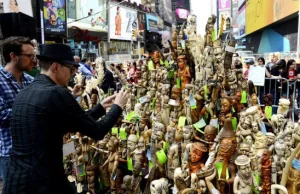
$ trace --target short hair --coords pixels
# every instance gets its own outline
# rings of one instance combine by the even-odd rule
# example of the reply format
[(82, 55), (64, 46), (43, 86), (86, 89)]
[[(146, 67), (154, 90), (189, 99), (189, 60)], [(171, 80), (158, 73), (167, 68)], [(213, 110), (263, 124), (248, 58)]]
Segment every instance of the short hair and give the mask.
[(84, 59), (81, 59), (81, 62), (85, 63), (86, 62), (86, 58), (82, 58)]
[(264, 65), (265, 63), (265, 59), (263, 57), (259, 57), (261, 58), (258, 58), (258, 62), (260, 59), (263, 63)]
[(39, 60), (39, 66), (40, 66), (42, 70), (48, 71), (50, 66), (51, 66), (53, 62), (47, 61), (43, 61)]
[(29, 38), (25, 37), (22, 37), (18, 36), (16, 37), (10, 37), (4, 40), (3, 45), (3, 56), (6, 63), (8, 63), (11, 61), (10, 57), (10, 53), (12, 52), (16, 54), (16, 55), (20, 55), (22, 51), (22, 46), (27, 44), (33, 46), (34, 48), (34, 45)]

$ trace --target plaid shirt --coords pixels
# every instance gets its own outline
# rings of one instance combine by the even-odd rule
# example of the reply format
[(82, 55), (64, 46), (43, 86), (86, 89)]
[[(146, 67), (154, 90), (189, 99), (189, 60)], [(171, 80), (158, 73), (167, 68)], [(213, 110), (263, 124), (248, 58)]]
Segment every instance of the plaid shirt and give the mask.
[(24, 73), (23, 73), (21, 77), (22, 82), (21, 86), (15, 79), (15, 78), (2, 67), (0, 67), (0, 157), (3, 157), (10, 156), (12, 148), (12, 140), (10, 130), (10, 122), (12, 111), (12, 107), (16, 96), (19, 92), (22, 89), (27, 86), (33, 81), (32, 77)]

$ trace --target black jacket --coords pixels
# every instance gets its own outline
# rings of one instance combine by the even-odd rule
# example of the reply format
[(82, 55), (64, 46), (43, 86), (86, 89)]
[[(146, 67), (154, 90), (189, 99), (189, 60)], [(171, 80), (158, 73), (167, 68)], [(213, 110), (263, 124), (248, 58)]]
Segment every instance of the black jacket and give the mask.
[(11, 131), (13, 146), (11, 159), (8, 166), (7, 179), (4, 190), (4, 194), (13, 194), (26, 193), (30, 194), (41, 193), (45, 194), (56, 193), (62, 193), (66, 194), (73, 193), (73, 189), (68, 182), (64, 173), (63, 164), (63, 155), (62, 151), (63, 143), (63, 135), (68, 132), (79, 132), (92, 138), (99, 140), (105, 136), (117, 121), (123, 110), (117, 105), (113, 105), (109, 113), (100, 121), (95, 120), (104, 115), (105, 111), (101, 105), (98, 105), (88, 112), (82, 110), (78, 103), (65, 87), (56, 85), (50, 78), (45, 75), (39, 75), (33, 82), (33, 83), (19, 93), (15, 100), (13, 107), (11, 125)]

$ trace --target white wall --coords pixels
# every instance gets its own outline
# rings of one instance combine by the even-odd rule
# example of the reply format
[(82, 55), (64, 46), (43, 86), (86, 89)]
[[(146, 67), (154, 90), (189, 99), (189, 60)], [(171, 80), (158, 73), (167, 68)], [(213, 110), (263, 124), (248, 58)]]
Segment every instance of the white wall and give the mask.
[(191, 12), (191, 13), (196, 15), (197, 17), (197, 34), (199, 34), (202, 36), (204, 36), (205, 32), (205, 28), (207, 21), (208, 17), (212, 15), (210, 14), (215, 14), (216, 16), (216, 10), (217, 0), (190, 0)]

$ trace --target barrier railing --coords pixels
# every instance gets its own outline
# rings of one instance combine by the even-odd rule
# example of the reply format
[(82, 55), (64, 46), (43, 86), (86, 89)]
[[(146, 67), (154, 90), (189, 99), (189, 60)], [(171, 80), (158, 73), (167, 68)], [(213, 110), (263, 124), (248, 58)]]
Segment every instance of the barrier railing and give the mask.
[(265, 78), (265, 86), (257, 86), (256, 88), (260, 103), (261, 106), (264, 106), (263, 102), (263, 98), (264, 94), (272, 94), (273, 98), (272, 100), (273, 114), (277, 114), (277, 109), (279, 105), (279, 99), (282, 98), (289, 99), (290, 101), (290, 107), (289, 112), (290, 117), (294, 122), (295, 118), (295, 114), (297, 110), (297, 113), (300, 109), (298, 107), (299, 99), (296, 99), (300, 97), (297, 94), (297, 82), (300, 82), (300, 80), (297, 80), (293, 81), (283, 78)]

